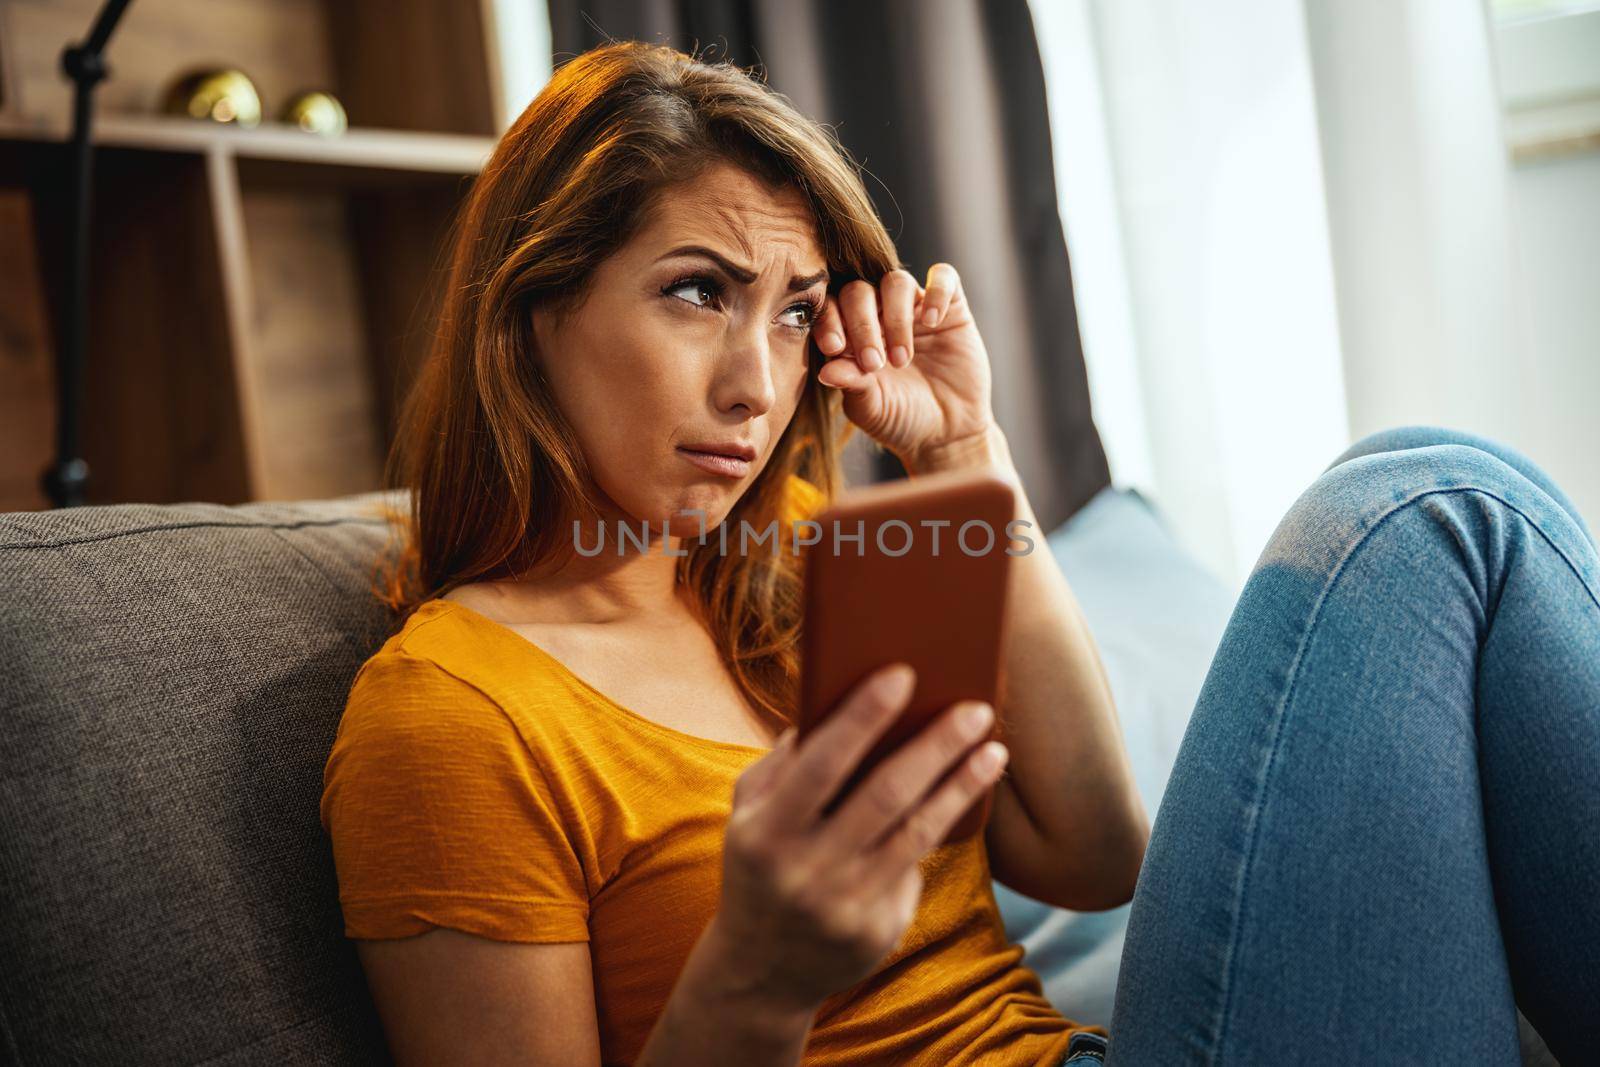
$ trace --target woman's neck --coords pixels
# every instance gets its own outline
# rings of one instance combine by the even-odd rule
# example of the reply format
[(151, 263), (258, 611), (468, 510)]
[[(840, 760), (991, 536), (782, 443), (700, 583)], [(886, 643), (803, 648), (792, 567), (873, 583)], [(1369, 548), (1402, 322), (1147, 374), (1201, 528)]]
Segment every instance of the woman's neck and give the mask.
[[(676, 620), (693, 613), (692, 602), (678, 579), (679, 556), (665, 554), (659, 541), (644, 554), (631, 548), (620, 556), (609, 550), (590, 557), (574, 554), (559, 570), (528, 580), (511, 579), (482, 583), (493, 587), (503, 612), (534, 622), (561, 624), (601, 624), (649, 619)], [(682, 551), (675, 538), (672, 551)]]

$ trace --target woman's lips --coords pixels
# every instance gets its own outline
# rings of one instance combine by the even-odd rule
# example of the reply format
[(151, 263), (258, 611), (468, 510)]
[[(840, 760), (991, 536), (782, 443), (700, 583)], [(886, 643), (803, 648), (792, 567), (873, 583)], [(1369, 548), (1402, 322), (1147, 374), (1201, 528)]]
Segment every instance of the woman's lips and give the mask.
[(684, 458), (702, 469), (712, 473), (735, 478), (743, 477), (749, 473), (751, 466), (750, 461), (737, 457), (693, 450), (680, 447), (676, 450)]

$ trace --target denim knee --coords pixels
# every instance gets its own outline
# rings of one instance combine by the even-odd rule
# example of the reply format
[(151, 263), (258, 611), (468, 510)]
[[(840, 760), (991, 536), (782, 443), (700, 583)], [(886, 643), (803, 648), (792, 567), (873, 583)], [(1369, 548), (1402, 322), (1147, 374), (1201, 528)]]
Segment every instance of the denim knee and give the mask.
[(1474, 433), (1427, 425), (1410, 425), (1381, 430), (1367, 435), (1350, 446), (1326, 469), (1330, 471), (1347, 462), (1386, 452), (1400, 452), (1442, 445), (1454, 445), (1474, 449), (1498, 461), (1535, 486), (1569, 517), (1583, 538), (1593, 546), (1598, 544), (1574, 503), (1544, 470), (1521, 452), (1499, 441)]
[(1472, 445), (1450, 443), (1379, 450), (1342, 461), (1321, 474), (1288, 511), (1270, 540), (1257, 567), (1280, 563), (1323, 572), (1333, 572), (1354, 548), (1392, 513), (1425, 496), (1436, 493), (1476, 490), (1548, 521), (1558, 512), (1564, 518), (1566, 513), (1537, 486), (1497, 457)]
[(1495, 456), (1509, 449), (1484, 436), (1447, 428), (1428, 425), (1405, 425), (1372, 432), (1353, 443), (1331, 463), (1327, 470), (1351, 459), (1382, 452), (1400, 451), (1436, 445), (1455, 444), (1477, 448)]

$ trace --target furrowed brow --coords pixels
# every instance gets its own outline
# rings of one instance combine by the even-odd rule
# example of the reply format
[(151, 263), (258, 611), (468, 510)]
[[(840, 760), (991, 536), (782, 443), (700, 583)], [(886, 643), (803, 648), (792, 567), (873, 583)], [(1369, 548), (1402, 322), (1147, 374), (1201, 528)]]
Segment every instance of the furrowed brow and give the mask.
[[(759, 274), (747, 267), (734, 263), (719, 253), (704, 246), (692, 245), (677, 248), (667, 254), (664, 258), (691, 255), (698, 255), (709, 259), (716, 263), (718, 267), (739, 283), (747, 285), (753, 283)], [(797, 275), (790, 278), (787, 291), (794, 292), (804, 290), (828, 278), (828, 271), (824, 269), (814, 274), (803, 276)]]

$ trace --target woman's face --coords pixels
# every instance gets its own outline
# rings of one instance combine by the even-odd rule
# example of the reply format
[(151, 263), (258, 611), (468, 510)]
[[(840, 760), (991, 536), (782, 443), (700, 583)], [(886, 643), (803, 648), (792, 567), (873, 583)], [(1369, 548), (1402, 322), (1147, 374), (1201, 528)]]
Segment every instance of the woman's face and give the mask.
[(631, 522), (669, 523), (673, 536), (699, 535), (700, 519), (677, 512), (699, 509), (708, 528), (720, 522), (762, 470), (793, 416), (807, 384), (809, 328), (827, 292), (826, 262), (807, 203), (793, 188), (774, 188), (743, 169), (720, 163), (662, 193), (648, 219), (631, 240), (598, 266), (581, 304), (557, 320), (535, 311), (534, 327), (540, 361), (559, 406), (573, 427), (601, 493)]

